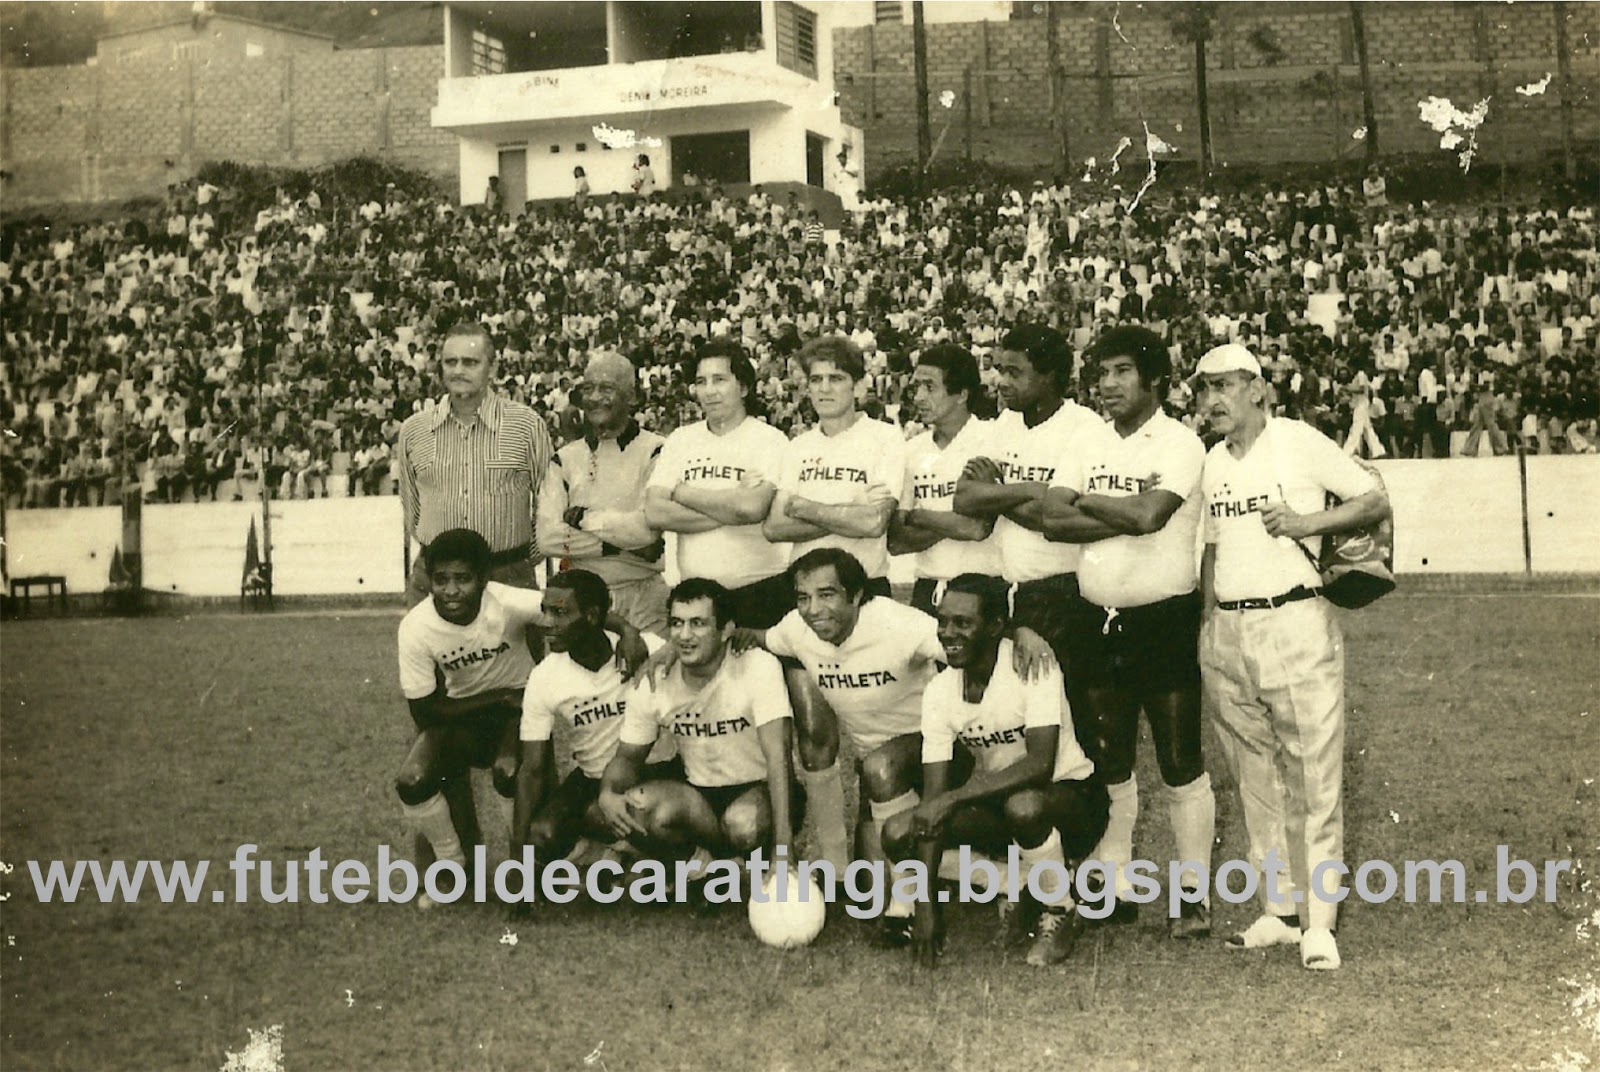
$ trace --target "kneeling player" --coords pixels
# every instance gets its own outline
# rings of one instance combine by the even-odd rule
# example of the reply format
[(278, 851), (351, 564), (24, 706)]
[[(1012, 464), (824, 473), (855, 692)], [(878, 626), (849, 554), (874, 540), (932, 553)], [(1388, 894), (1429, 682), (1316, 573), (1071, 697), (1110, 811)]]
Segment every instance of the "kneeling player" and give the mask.
[[(728, 643), (734, 631), (733, 602), (726, 587), (710, 579), (692, 578), (677, 584), (669, 598), (669, 630), (676, 661), (652, 682), (642, 680), (628, 699), (616, 754), (604, 772), (598, 804), (611, 832), (662, 858), (692, 858), (702, 874), (714, 859), (745, 856), (760, 847), (770, 855), (787, 851), (804, 804), (791, 772), (792, 716), (781, 667), (773, 656), (757, 649), (735, 654)], [(677, 741), (687, 780), (642, 780), (649, 751), (664, 729)], [(703, 881), (694, 881), (691, 900), (704, 905)]]
[[(949, 665), (926, 687), (922, 708), (923, 799), (913, 811), (896, 816), (884, 826), (884, 845), (894, 859), (920, 858), (927, 876), (936, 874), (943, 849), (965, 843), (1001, 856), (1010, 842), (1018, 845), (1023, 874), (1044, 866), (1033, 884), (1041, 896), (1013, 890), (1019, 901), (1007, 918), (1007, 941), (1019, 943), (1036, 934), (1026, 962), (1039, 967), (1059, 963), (1070, 955), (1082, 925), (1070, 895), (1067, 861), (1083, 859), (1094, 847), (1106, 828), (1109, 802), (1105, 788), (1091, 777), (1095, 769), (1078, 745), (1059, 672), (1051, 666), (1032, 681), (1019, 677), (1012, 665), (1006, 629), (1006, 588), (993, 578), (969, 574), (951, 580), (938, 610), (939, 638)], [(942, 915), (937, 902), (918, 906), (912, 934), (914, 957), (931, 967), (942, 939)], [(954, 770), (956, 740), (974, 755), (976, 767), (963, 781)]]
[[(521, 704), (521, 752), (511, 833), (510, 858), (519, 858), (524, 845), (533, 845), (541, 863), (569, 855), (581, 837), (612, 842), (611, 832), (597, 805), (603, 774), (615, 756), (630, 686), (615, 657), (618, 639), (603, 626), (610, 612), (610, 595), (604, 580), (588, 570), (571, 570), (552, 577), (544, 594), (543, 617), (550, 654), (531, 672)], [(683, 777), (670, 738), (663, 737), (647, 758), (643, 778)], [(553, 762), (552, 736), (559, 721), (575, 766), (551, 793)], [(645, 645), (654, 652), (661, 642), (646, 634)]]
[[(483, 537), (470, 529), (453, 529), (440, 534), (422, 552), (432, 597), (408, 611), (399, 628), (399, 672), (417, 734), (395, 783), (407, 817), (438, 860), (465, 866), (465, 851), (442, 790), (450, 781), (466, 777), (471, 767), (493, 767), (495, 789), (503, 796), (512, 797), (517, 767), (516, 734), (522, 692), (533, 663), (524, 640), (524, 627), (540, 618), (542, 593), (488, 581), (491, 551)], [(423, 893), (418, 906), (432, 908), (433, 900)]]

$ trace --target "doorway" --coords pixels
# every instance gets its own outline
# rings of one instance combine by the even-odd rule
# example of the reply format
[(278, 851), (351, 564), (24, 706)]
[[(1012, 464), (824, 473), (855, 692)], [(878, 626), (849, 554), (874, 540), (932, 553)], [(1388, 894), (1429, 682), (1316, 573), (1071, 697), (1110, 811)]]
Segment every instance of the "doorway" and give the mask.
[(692, 173), (702, 184), (719, 183), (724, 185), (750, 182), (750, 137), (748, 129), (738, 131), (672, 136), (671, 153), (673, 186), (681, 186), (684, 173)]
[(523, 210), (527, 197), (527, 164), (525, 148), (499, 150), (498, 158), (498, 172), (503, 202), (503, 211), (509, 215), (519, 215)]

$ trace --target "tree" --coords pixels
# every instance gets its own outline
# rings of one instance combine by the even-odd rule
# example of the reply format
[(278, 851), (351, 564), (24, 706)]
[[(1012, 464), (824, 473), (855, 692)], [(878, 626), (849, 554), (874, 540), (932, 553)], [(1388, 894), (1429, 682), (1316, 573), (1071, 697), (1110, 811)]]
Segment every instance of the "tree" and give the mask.
[(1201, 182), (1203, 187), (1208, 184), (1213, 160), (1208, 98), (1206, 44), (1213, 34), (1215, 13), (1213, 2), (1193, 2), (1181, 5), (1169, 18), (1169, 28), (1176, 39), (1193, 45), (1195, 52), (1196, 97), (1200, 132), (1200, 154)]
[(915, 0), (912, 6), (913, 24), (913, 51), (915, 88), (917, 111), (917, 156), (919, 189), (930, 163), (932, 152), (926, 36), (923, 0)]
[(1375, 164), (1378, 156), (1378, 126), (1375, 109), (1372, 77), (1370, 72), (1363, 4), (1360, 0), (1350, 0), (1349, 4), (1353, 41), (1359, 65), (1362, 95), (1363, 117), (1366, 134), (1364, 142), (1367, 164)]

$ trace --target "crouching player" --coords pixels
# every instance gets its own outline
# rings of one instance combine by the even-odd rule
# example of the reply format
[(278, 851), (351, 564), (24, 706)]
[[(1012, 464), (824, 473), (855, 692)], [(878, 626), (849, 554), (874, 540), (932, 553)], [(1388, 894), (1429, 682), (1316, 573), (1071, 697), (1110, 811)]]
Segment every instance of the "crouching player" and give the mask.
[[(508, 799), (514, 795), (518, 764), (517, 733), (523, 690), (534, 664), (524, 639), (524, 628), (540, 620), (543, 594), (488, 581), (492, 555), (483, 536), (467, 528), (442, 532), (422, 552), (431, 596), (408, 612), (398, 630), (399, 677), (417, 733), (394, 784), (407, 818), (418, 833), (418, 857), (430, 848), (435, 858), (465, 867), (463, 840), (474, 841), (477, 831), (458, 831), (443, 791), (447, 783), (467, 777), (471, 768), (492, 768), (495, 790)], [(641, 640), (630, 627), (622, 648), (632, 667), (646, 657)], [(426, 893), (417, 900), (421, 908), (434, 907)]]
[[(1011, 641), (1004, 638), (1007, 617), (1005, 584), (993, 578), (969, 574), (952, 579), (938, 608), (938, 636), (949, 665), (925, 689), (922, 710), (923, 798), (914, 810), (893, 817), (883, 828), (885, 848), (895, 860), (919, 858), (928, 876), (936, 874), (942, 851), (964, 843), (996, 856), (1006, 856), (1010, 842), (1018, 845), (1022, 876), (1042, 867), (1028, 885), (1039, 892), (1012, 891), (1017, 900), (1006, 918), (1006, 943), (1019, 944), (1034, 936), (1026, 961), (1035, 967), (1058, 964), (1070, 955), (1083, 925), (1071, 898), (1068, 864), (1091, 853), (1107, 826), (1109, 798), (1077, 741), (1059, 670), (1049, 665), (1034, 679), (1019, 677), (1011, 663)], [(912, 933), (913, 956), (922, 964), (934, 965), (943, 936), (942, 912), (936, 900), (917, 907)], [(961, 778), (956, 764), (958, 740), (975, 760), (970, 776)]]
[[(793, 720), (782, 669), (775, 657), (761, 650), (731, 651), (734, 603), (728, 590), (716, 581), (693, 577), (678, 584), (670, 593), (668, 624), (675, 661), (652, 682), (642, 680), (628, 698), (616, 753), (605, 770), (597, 801), (611, 834), (631, 839), (643, 850), (661, 859), (689, 859), (690, 901), (698, 908), (707, 907), (705, 872), (714, 860), (743, 857), (760, 847), (771, 857), (787, 850), (804, 808), (792, 771)], [(677, 742), (686, 780), (644, 780), (644, 769), (652, 747), (664, 730)]]
[[(531, 671), (521, 702), (521, 753), (517, 773), (509, 856), (520, 859), (524, 845), (533, 845), (540, 864), (575, 853), (581, 838), (610, 843), (614, 840), (598, 804), (602, 776), (616, 753), (630, 685), (615, 655), (620, 638), (604, 628), (611, 609), (608, 587), (597, 574), (581, 569), (556, 574), (545, 588), (542, 616), (550, 654)], [(670, 737), (662, 737), (646, 758), (642, 779), (683, 778)], [(551, 791), (554, 764), (552, 743), (558, 722), (574, 763), (570, 773)], [(653, 652), (662, 642), (646, 634), (643, 642)]]

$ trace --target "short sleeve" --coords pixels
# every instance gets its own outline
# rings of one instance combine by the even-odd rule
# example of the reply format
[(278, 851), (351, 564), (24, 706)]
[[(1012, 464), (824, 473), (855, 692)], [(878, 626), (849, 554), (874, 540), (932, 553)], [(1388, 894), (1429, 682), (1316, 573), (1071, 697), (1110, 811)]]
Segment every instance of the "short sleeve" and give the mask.
[(949, 762), (953, 759), (955, 735), (945, 708), (948, 690), (942, 686), (941, 675), (931, 682), (924, 692), (921, 721), (923, 743), (921, 759), (924, 764)]
[(646, 488), (672, 488), (677, 484), (682, 468), (679, 445), (683, 438), (682, 432), (675, 432), (667, 437), (654, 460), (653, 467), (646, 484)]
[(1309, 474), (1314, 481), (1343, 500), (1348, 500), (1378, 488), (1378, 480), (1331, 440), (1308, 426), (1303, 426), (1300, 437), (1299, 452), (1308, 468)]
[(1067, 708), (1061, 671), (1053, 666), (1046, 666), (1037, 679), (1021, 682), (1023, 694), (1023, 715), (1025, 728), (1033, 728), (1070, 725), (1065, 718)]
[(765, 644), (766, 650), (775, 656), (793, 658), (798, 657), (798, 646), (803, 635), (802, 631), (808, 629), (797, 610), (788, 612), (778, 623), (766, 631)]
[(781, 491), (793, 494), (799, 489), (799, 474), (801, 450), (798, 445), (803, 442), (804, 436), (785, 443), (782, 455), (776, 487)]
[(398, 635), (398, 656), (400, 683), (403, 693), (408, 700), (423, 699), (433, 694), (437, 687), (436, 669), (432, 655), (422, 638), (414, 620), (409, 616), (402, 621)]
[(1159, 488), (1173, 493), (1186, 500), (1199, 489), (1206, 454), (1204, 445), (1194, 434), (1185, 430), (1180, 435), (1175, 428), (1160, 455)]
[(659, 697), (647, 681), (641, 680), (627, 697), (619, 739), (621, 744), (639, 746), (652, 745), (659, 735), (658, 713), (659, 709)]
[(758, 650), (751, 650), (739, 656), (742, 685), (749, 698), (752, 723), (758, 727), (793, 715), (782, 667), (772, 655)]
[[(901, 495), (904, 491), (908, 450), (906, 442), (891, 426), (883, 425), (884, 433), (881, 437), (873, 458), (869, 459), (869, 484), (881, 485), (897, 496)], [(901, 506), (905, 505), (909, 500), (901, 499)]]
[(547, 692), (536, 669), (523, 693), (522, 711), (520, 727), (520, 740), (525, 741), (549, 741), (554, 733), (554, 710), (546, 698)]
[(936, 618), (902, 604), (894, 603), (897, 613), (896, 632), (905, 636), (915, 645), (912, 649), (913, 661), (932, 662), (944, 662), (946, 655), (942, 644), (938, 638), (938, 626)]
[(508, 623), (526, 624), (537, 620), (542, 612), (543, 592), (539, 590), (518, 588), (506, 585), (495, 584), (495, 595), (507, 612)]
[(1206, 461), (1202, 467), (1201, 483), (1202, 497), (1202, 544), (1213, 544), (1217, 542), (1219, 535), (1216, 522), (1209, 508), (1209, 504), (1205, 499), (1206, 485), (1206, 467), (1214, 463), (1208, 454)]

